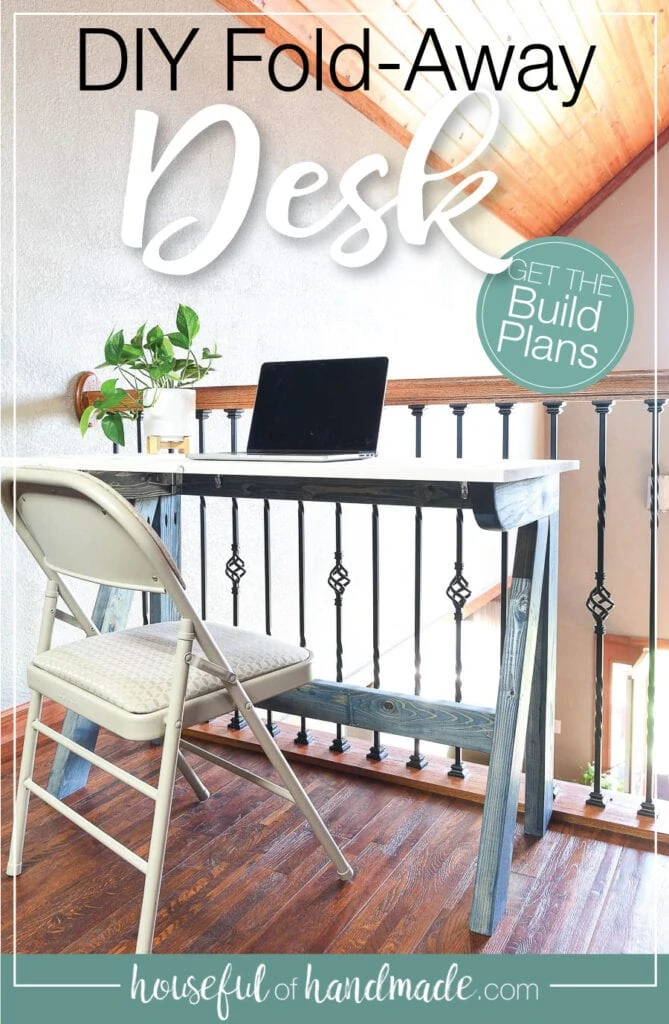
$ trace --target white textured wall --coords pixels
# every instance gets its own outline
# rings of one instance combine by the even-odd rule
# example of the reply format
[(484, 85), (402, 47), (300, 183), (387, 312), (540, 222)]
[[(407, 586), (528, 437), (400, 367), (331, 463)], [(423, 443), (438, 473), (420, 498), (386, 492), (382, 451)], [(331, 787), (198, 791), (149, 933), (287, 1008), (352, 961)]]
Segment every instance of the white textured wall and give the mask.
[[(219, 340), (224, 357), (217, 380), (228, 383), (254, 382), (263, 359), (386, 353), (391, 357), (390, 377), (483, 374), (492, 372), (476, 337), (475, 304), (482, 277), (436, 235), (424, 248), (411, 248), (400, 239), (391, 220), (388, 249), (371, 267), (346, 271), (333, 262), (328, 251), (341, 226), (306, 241), (289, 240), (271, 231), (263, 217), (267, 189), (279, 172), (298, 159), (316, 159), (328, 169), (334, 186), (318, 202), (332, 202), (340, 175), (356, 159), (374, 151), (385, 154), (392, 169), (378, 197), (393, 193), (404, 150), (331, 92), (316, 93), (311, 85), (293, 95), (271, 89), (257, 64), (239, 71), (239, 88), (230, 96), (224, 90), (223, 18), (169, 18), (157, 14), (150, 18), (78, 17), (19, 17), (17, 42), (16, 205), (17, 214), (16, 369), (13, 373), (12, 250), (7, 244), (3, 370), (4, 454), (39, 454), (107, 450), (99, 429), (80, 439), (67, 393), (75, 374), (100, 362), (103, 341), (112, 326), (132, 328), (145, 321), (165, 323), (182, 300), (200, 312), (203, 341)], [(160, 114), (159, 149), (193, 113), (214, 102), (233, 102), (253, 117), (261, 136), (261, 170), (256, 202), (236, 240), (212, 266), (189, 278), (168, 277), (146, 270), (138, 253), (120, 243), (120, 225), (134, 113), (140, 107)], [(111, 27), (131, 37), (137, 25), (157, 27), (174, 49), (193, 24), (201, 26), (191, 59), (184, 58), (176, 94), (167, 90), (166, 68), (147, 39), (144, 91), (137, 95), (129, 81), (110, 92), (78, 92), (78, 28), (87, 25)], [(150, 234), (176, 216), (196, 215), (206, 227), (219, 207), (231, 153), (224, 131), (216, 130), (193, 146), (155, 191), (147, 224)], [(40, 581), (22, 551), (17, 552), (14, 577), (12, 536), (3, 522), (5, 671), (2, 682), (3, 707), (25, 697), (22, 674), (34, 646)], [(410, 632), (412, 620), (412, 511), (399, 509), (384, 516), (383, 644)], [(353, 580), (345, 599), (346, 672), (370, 660), (368, 510), (346, 509), (344, 552)], [(335, 545), (332, 509), (309, 509), (310, 642), (323, 652), (322, 672), (332, 674), (333, 600), (325, 582)], [(275, 631), (296, 635), (294, 509), (276, 509), (274, 575), (284, 588), (275, 605)], [(426, 512), (426, 543), (436, 543), (426, 567), (426, 618), (448, 611), (443, 591), (452, 567), (452, 522)], [(243, 584), (242, 623), (262, 627), (259, 510), (243, 506), (242, 540), (249, 573)], [(230, 551), (228, 506), (211, 513), (211, 614), (229, 617), (230, 601), (221, 566)], [(11, 242), (12, 5), (3, 9), (6, 238)], [(470, 528), (467, 541), (469, 575), (475, 590), (489, 586), (497, 572), (497, 544)], [(425, 454), (455, 450), (452, 418), (444, 410), (428, 410), (425, 419)], [(488, 214), (476, 212), (468, 225), (493, 253), (503, 253), (520, 239)], [(498, 418), (493, 411), (471, 410), (465, 453), (489, 452), (491, 428), (498, 446)], [(382, 437), (382, 451), (412, 451), (409, 412), (391, 412)], [(514, 454), (534, 452), (531, 410), (516, 417), (513, 434)], [(21, 10), (77, 9), (76, 4), (40, 5), (21, 4)], [(187, 7), (211, 13), (216, 8), (204, 0), (191, 0)], [(16, 432), (12, 424), (12, 397), (16, 398)], [(87, 0), (78, 7), (89, 12), (97, 7)], [(160, 8), (178, 10), (179, 4), (164, 1)], [(186, 562), (195, 554), (189, 541)]]

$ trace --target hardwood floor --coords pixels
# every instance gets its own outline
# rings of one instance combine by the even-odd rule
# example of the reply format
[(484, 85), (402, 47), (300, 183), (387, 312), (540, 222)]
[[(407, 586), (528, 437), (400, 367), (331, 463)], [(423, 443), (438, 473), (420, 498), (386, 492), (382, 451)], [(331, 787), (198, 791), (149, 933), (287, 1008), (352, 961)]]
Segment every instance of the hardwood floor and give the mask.
[[(634, 847), (633, 840), (608, 841), (568, 824), (555, 824), (542, 840), (527, 838), (517, 826), (507, 913), (491, 938), (470, 934), (468, 927), (481, 815), (477, 804), (320, 769), (297, 767), (300, 778), (357, 871), (353, 882), (342, 884), (295, 807), (213, 766), (192, 759), (213, 795), (201, 804), (178, 776), (154, 948), (157, 953), (652, 953), (656, 911), (659, 952), (669, 952), (669, 857)], [(142, 882), (137, 871), (33, 797), (29, 818), (22, 873), (16, 884), (18, 952), (133, 952)], [(67, 801), (145, 855), (151, 802), (94, 769), (88, 787)], [(101, 754), (122, 753), (118, 763), (156, 781), (158, 749), (128, 744), (107, 734), (100, 739)], [(11, 747), (3, 743), (3, 868), (5, 864), (11, 802)], [(2, 876), (4, 951), (13, 948), (12, 880)], [(250, 751), (235, 751), (231, 756), (249, 768), (264, 768), (264, 758)], [(53, 747), (40, 741), (37, 780), (43, 782)]]

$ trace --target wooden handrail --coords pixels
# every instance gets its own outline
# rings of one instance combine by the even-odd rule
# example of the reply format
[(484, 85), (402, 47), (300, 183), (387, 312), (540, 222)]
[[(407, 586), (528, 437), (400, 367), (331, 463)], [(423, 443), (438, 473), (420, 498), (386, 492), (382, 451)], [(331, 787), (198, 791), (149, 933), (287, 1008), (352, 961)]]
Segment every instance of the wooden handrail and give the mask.
[[(535, 393), (520, 387), (502, 376), (403, 379), (390, 380), (386, 389), (385, 406), (479, 404), (499, 402), (582, 401), (595, 399), (636, 400), (654, 397), (655, 383), (653, 370), (614, 371), (598, 382), (578, 392), (553, 395)], [(206, 386), (196, 388), (198, 410), (251, 409), (254, 405), (256, 385), (235, 385), (231, 386)], [(74, 391), (74, 408), (78, 419), (87, 406), (100, 397), (98, 380), (95, 374), (85, 370), (76, 377)], [(657, 397), (669, 399), (669, 369), (658, 370), (657, 385)]]

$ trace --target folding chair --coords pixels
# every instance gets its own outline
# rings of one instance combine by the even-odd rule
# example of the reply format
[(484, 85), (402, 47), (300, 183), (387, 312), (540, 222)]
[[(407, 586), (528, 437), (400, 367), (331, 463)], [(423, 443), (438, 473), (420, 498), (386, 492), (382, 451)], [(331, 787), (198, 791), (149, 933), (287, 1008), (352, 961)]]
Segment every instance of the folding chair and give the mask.
[[(78, 470), (18, 469), (14, 477), (2, 481), (2, 504), (18, 533), (48, 578), (37, 652), (27, 671), (31, 693), (7, 870), (8, 875), (20, 874), (30, 793), (36, 795), (145, 874), (136, 952), (151, 953), (176, 771), (178, 766), (200, 800), (210, 795), (182, 754), (184, 748), (297, 804), (343, 881), (353, 877), (351, 868), (254, 707), (255, 703), (303, 684), (311, 679), (311, 652), (267, 636), (202, 621), (188, 599), (179, 571), (157, 535), (125, 499), (103, 482)], [(50, 738), (155, 801), (149, 851), (145, 860), (37, 784), (32, 777), (38, 733)], [(39, 721), (44, 695), (127, 740), (163, 740), (158, 784), (155, 788)], [(100, 634), (64, 582), (63, 575), (117, 587), (170, 595), (181, 618), (180, 622), (152, 625)], [(182, 739), (183, 729), (236, 709), (242, 714), (281, 780), (281, 786)], [(87, 638), (51, 649), (55, 618), (81, 628)]]

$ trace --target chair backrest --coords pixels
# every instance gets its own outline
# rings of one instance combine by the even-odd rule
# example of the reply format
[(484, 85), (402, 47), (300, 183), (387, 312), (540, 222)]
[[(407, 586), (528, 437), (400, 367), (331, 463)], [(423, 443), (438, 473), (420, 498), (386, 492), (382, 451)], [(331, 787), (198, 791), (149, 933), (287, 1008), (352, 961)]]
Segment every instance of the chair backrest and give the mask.
[(69, 470), (17, 469), (15, 480), (4, 480), (2, 490), (3, 506), (11, 518), (15, 501), (17, 530), (24, 540), (27, 533), (38, 549), (45, 567), (57, 573), (115, 587), (165, 593), (164, 566), (156, 564), (158, 554), (169, 557), (155, 535), (147, 536), (148, 524), (109, 486), (85, 474)]
[[(48, 578), (59, 580), (62, 575), (114, 587), (169, 594), (181, 616), (192, 621), (196, 637), (207, 658), (229, 668), (228, 664), (188, 599), (177, 567), (158, 535), (130, 504), (109, 485), (89, 474), (77, 470), (20, 467), (3, 478), (1, 488), (2, 505), (20, 536)], [(75, 604), (64, 583), (60, 588), (61, 595), (71, 608)], [(77, 606), (73, 611), (80, 618)]]

